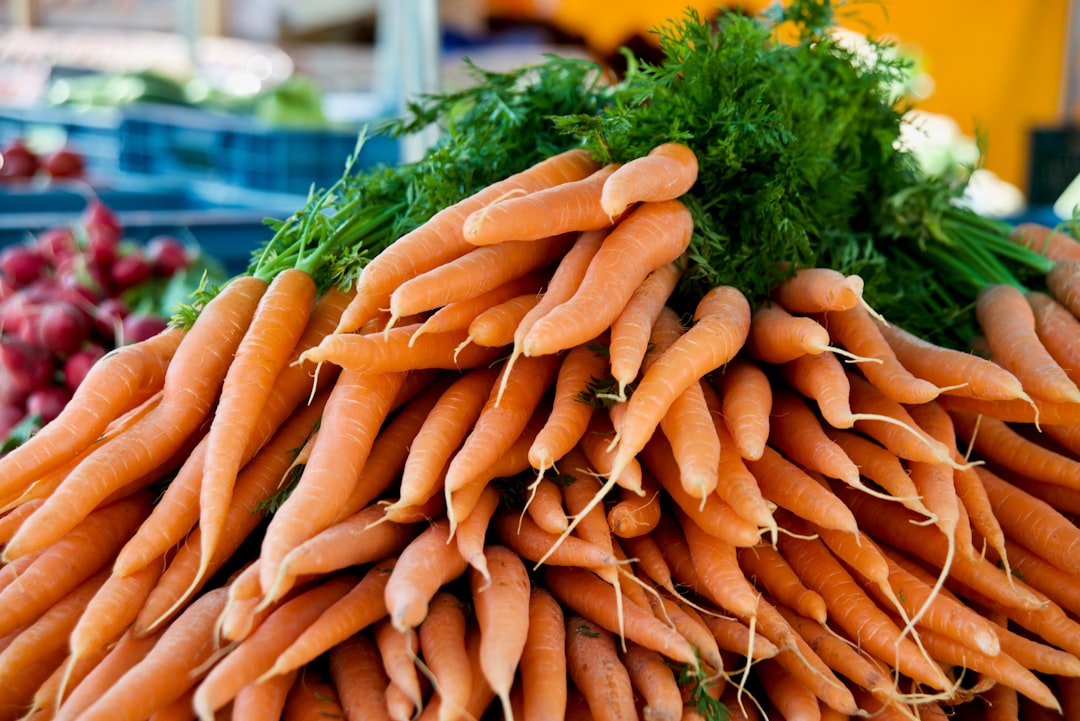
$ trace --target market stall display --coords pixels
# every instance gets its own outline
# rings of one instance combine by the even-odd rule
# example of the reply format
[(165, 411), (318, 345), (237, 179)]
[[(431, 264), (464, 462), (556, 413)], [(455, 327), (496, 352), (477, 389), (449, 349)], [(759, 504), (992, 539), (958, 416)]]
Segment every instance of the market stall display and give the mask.
[[(1048, 227), (1014, 228), (957, 204), (964, 178), (926, 176), (899, 142), (904, 64), (879, 43), (853, 50), (830, 36), (830, 4), (805, 0), (770, 18), (688, 16), (662, 29), (664, 62), (635, 65), (615, 84), (593, 63), (557, 58), (509, 73), (478, 73), (475, 87), (419, 101), (394, 129), (405, 134), (438, 122), (441, 139), (419, 161), (346, 173), (282, 222), (242, 274), (193, 294), (168, 329), (103, 361), (54, 423), (1, 460), (0, 697), (9, 716), (98, 719), (290, 717), (310, 710), (352, 718), (913, 718), (946, 713), (961, 719), (1035, 708), (1074, 713), (1080, 667), (1077, 541), (1080, 394), (1074, 365), (1079, 242)], [(1075, 329), (1059, 344), (1049, 319)]]

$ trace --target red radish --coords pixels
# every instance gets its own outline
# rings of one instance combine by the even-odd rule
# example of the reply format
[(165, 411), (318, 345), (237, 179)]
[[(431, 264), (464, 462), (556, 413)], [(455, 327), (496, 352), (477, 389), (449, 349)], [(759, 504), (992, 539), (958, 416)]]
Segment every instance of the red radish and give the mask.
[(88, 203), (80, 219), (82, 226), (87, 230), (88, 234), (96, 235), (101, 234), (117, 242), (123, 237), (123, 228), (116, 213), (97, 198), (93, 198)]
[(95, 363), (105, 354), (105, 350), (101, 345), (92, 344), (80, 349), (68, 356), (63, 365), (62, 374), (65, 386), (72, 392), (77, 388)]
[(115, 297), (103, 299), (98, 305), (93, 320), (96, 333), (103, 338), (109, 339), (115, 342), (122, 332), (122, 325), (129, 312), (127, 305), (122, 299)]
[(0, 251), (0, 271), (5, 277), (18, 286), (28, 285), (43, 276), (49, 265), (45, 257), (30, 247), (22, 244), (9, 246)]
[(51, 178), (81, 178), (85, 173), (86, 166), (84, 156), (70, 147), (64, 146), (40, 159), (40, 165)]
[(0, 406), (0, 439), (6, 438), (12, 430), (25, 416), (25, 411), (21, 406), (11, 405)]
[(17, 138), (6, 144), (0, 151), (0, 180), (24, 180), (32, 178), (38, 169), (39, 162), (37, 157), (22, 140)]
[(71, 394), (66, 387), (53, 385), (36, 390), (30, 393), (26, 401), (26, 414), (39, 417), (42, 424), (48, 423), (59, 415), (70, 398)]
[(168, 320), (148, 314), (132, 313), (123, 320), (122, 338), (124, 344), (139, 342), (155, 336), (167, 327)]
[(153, 274), (164, 277), (170, 277), (190, 266), (191, 260), (188, 250), (182, 241), (172, 236), (164, 235), (159, 235), (150, 239), (146, 245), (145, 254), (153, 269)]
[(65, 355), (78, 349), (87, 338), (90, 330), (88, 319), (84, 311), (69, 302), (58, 300), (46, 304), (39, 313), (37, 323), (38, 336), (43, 347), (56, 354)]
[(116, 259), (109, 269), (109, 277), (113, 288), (120, 291), (135, 287), (146, 281), (152, 275), (152, 267), (148, 260), (139, 252), (133, 252)]
[(0, 405), (22, 405), (32, 392), (51, 384), (55, 367), (55, 362), (52, 356), (45, 350), (22, 341), (10, 338), (2, 338), (0, 342)]
[(74, 234), (70, 228), (64, 227), (55, 227), (46, 230), (37, 235), (32, 246), (45, 258), (49, 260), (55, 268), (60, 261), (70, 257), (78, 251)]

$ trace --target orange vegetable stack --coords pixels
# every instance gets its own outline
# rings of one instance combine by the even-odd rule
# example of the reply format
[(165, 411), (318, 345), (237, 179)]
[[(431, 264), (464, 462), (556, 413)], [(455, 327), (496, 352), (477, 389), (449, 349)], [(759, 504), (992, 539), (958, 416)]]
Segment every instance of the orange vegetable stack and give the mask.
[(346, 718), (726, 718), (909, 718), (934, 716), (1017, 718), (1030, 707), (1076, 714), (1080, 699), (1080, 396), (1070, 359), (1041, 322), (1049, 306), (1068, 328), (1078, 323), (1064, 280), (1037, 297), (989, 287), (979, 302), (988, 358), (939, 348), (889, 323), (864, 302), (861, 279), (824, 268), (795, 268), (761, 308), (732, 287), (715, 287), (680, 316), (675, 297), (693, 227), (679, 197), (693, 185), (697, 160), (670, 143), (639, 160), (604, 168), (579, 151), (561, 154), (441, 212), (371, 261), (354, 288), (317, 294), (299, 269), (270, 283), (243, 275), (229, 283), (186, 332), (174, 329), (101, 360), (64, 415), (0, 463), (0, 719), (296, 718), (315, 712)]

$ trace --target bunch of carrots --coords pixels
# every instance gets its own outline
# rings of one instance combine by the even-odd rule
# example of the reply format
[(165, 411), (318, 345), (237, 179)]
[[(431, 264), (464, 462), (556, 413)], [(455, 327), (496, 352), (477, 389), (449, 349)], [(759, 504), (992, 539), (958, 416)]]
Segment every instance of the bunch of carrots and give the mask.
[(765, 303), (721, 285), (682, 308), (672, 294), (690, 262), (691, 215), (680, 199), (698, 178), (696, 155), (679, 143), (663, 143), (641, 158), (603, 166), (582, 149), (559, 153), (439, 211), (370, 260), (351, 287), (320, 290), (305, 268), (235, 277), (201, 308), (190, 329), (173, 328), (102, 358), (59, 418), (0, 461), (0, 719), (460, 719), (849, 719), (1080, 717), (1080, 242), (1038, 226), (1019, 227), (1013, 237), (1053, 261), (1042, 291), (987, 285), (977, 299), (981, 355), (933, 345), (887, 321), (864, 301), (861, 278), (822, 267), (791, 267)]

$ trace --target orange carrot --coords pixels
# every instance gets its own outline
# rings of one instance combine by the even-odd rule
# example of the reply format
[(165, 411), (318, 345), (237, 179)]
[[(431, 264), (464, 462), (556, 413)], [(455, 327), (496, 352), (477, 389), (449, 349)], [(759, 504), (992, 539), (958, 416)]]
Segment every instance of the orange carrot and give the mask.
[(529, 492), (524, 513), (528, 515), (537, 526), (550, 533), (559, 534), (566, 530), (568, 523), (566, 512), (562, 505), (562, 495), (557, 483), (548, 477), (538, 477), (535, 481), (531, 482), (528, 487)]
[(463, 237), (473, 245), (484, 246), (510, 241), (530, 241), (569, 231), (599, 230), (612, 224), (612, 218), (601, 205), (601, 191), (609, 177), (619, 168), (621, 164), (613, 163), (605, 166), (583, 179), (564, 183), (527, 194), (505, 197), (474, 211), (463, 221)]
[(1017, 399), (1011, 400), (987, 400), (957, 396), (943, 395), (937, 401), (949, 410), (962, 410), (988, 415), (1007, 422), (1062, 424), (1073, 424), (1080, 423), (1080, 404), (1069, 402), (1055, 402), (1034, 398), (1030, 402)]
[(357, 633), (334, 646), (327, 653), (328, 670), (340, 697), (347, 718), (364, 718), (373, 721), (391, 721), (385, 705), (385, 688), (389, 681), (382, 666), (377, 647), (367, 634)]
[[(231, 715), (232, 721), (255, 721), (259, 719), (282, 718), (288, 697), (298, 677), (298, 670), (287, 674), (274, 677), (263, 682), (250, 684), (241, 689), (233, 700)], [(190, 710), (191, 699), (185, 699)]]
[(500, 494), (494, 485), (486, 485), (472, 510), (455, 528), (454, 539), (459, 552), (474, 571), (490, 582), (490, 577), (487, 565), (486, 544), (490, 522), (501, 501)]
[(611, 376), (618, 382), (617, 399), (626, 399), (626, 389), (633, 384), (638, 375), (647, 350), (652, 328), (675, 288), (683, 272), (685, 264), (684, 259), (680, 258), (664, 265), (651, 272), (634, 291), (617, 317), (612, 321), (609, 348)]
[(760, 460), (747, 462), (747, 467), (756, 479), (764, 498), (800, 517), (822, 526), (848, 532), (856, 532), (857, 526), (854, 517), (842, 502), (826, 488), (816, 482), (802, 469), (768, 446)]
[(821, 715), (818, 700), (811, 690), (790, 674), (773, 659), (766, 659), (756, 666), (757, 677), (760, 681), (767, 697), (783, 719), (804, 719), (808, 721), (820, 721)]
[(344, 718), (344, 712), (336, 688), (321, 669), (311, 669), (295, 681), (287, 694), (282, 712), (283, 721), (321, 721), (327, 718)]
[(746, 346), (748, 354), (760, 362), (775, 364), (786, 363), (804, 355), (818, 355), (835, 349), (830, 345), (830, 333), (823, 324), (811, 317), (793, 314), (779, 304), (765, 304), (759, 306), (753, 311)]
[(319, 434), (311, 456), (292, 492), (271, 518), (260, 547), (260, 581), (264, 589), (273, 588), (284, 556), (294, 547), (327, 527), (334, 521), (338, 506), (346, 500), (360, 475), (375, 438), (403, 381), (403, 374), (384, 374), (372, 375), (344, 370), (337, 380), (327, 401), (319, 427), (328, 431)]
[(540, 296), (534, 293), (516, 296), (477, 315), (468, 327), (468, 334), (465, 343), (473, 343), (490, 347), (502, 347), (513, 343), (515, 331), (526, 314), (537, 305)]
[(635, 289), (652, 271), (678, 258), (688, 245), (692, 231), (692, 222), (689, 211), (678, 200), (639, 205), (608, 234), (590, 263), (586, 274), (577, 290), (571, 298), (535, 322), (522, 342), (522, 350), (526, 357), (551, 354), (589, 341), (608, 328), (625, 306)]
[(728, 286), (719, 286), (709, 290), (696, 306), (694, 325), (674, 343), (649, 367), (627, 404), (626, 411), (617, 427), (618, 445), (610, 476), (617, 477), (635, 455), (641, 451), (677, 395), (710, 372), (732, 359), (745, 340), (750, 320), (750, 309), (746, 297), (738, 290)]
[(385, 308), (391, 292), (403, 282), (465, 253), (474, 247), (465, 240), (463, 233), (464, 219), (473, 211), (509, 194), (527, 193), (585, 177), (599, 169), (600, 165), (591, 159), (584, 149), (573, 149), (544, 160), (514, 175), (491, 184), (459, 202), (446, 207), (416, 229), (402, 236), (365, 265), (357, 281), (355, 299), (341, 319), (336, 332), (345, 333), (357, 330), (380, 308)]
[(566, 629), (563, 611), (557, 600), (545, 589), (533, 586), (530, 595), (526, 641), (519, 666), (523, 699), (523, 712), (520, 716), (526, 721), (564, 717), (568, 698), (565, 643)]
[[(688, 603), (658, 594), (648, 596), (649, 604), (659, 616), (670, 622), (698, 651), (701, 658), (706, 664), (706, 671), (712, 676), (719, 676), (725, 672), (724, 661), (715, 637), (705, 622), (703, 614)], [(710, 609), (708, 613), (714, 613)]]
[(644, 702), (642, 713), (643, 718), (658, 721), (679, 721), (682, 717), (682, 697), (678, 683), (673, 670), (658, 652), (630, 643), (621, 658), (627, 670), (632, 686)]
[(1080, 260), (1069, 259), (1057, 262), (1046, 275), (1046, 286), (1051, 295), (1060, 303), (1069, 309), (1074, 316), (1080, 317)]
[(618, 721), (638, 718), (634, 702), (634, 695), (629, 673), (619, 658), (613, 633), (596, 622), (577, 614), (569, 614), (566, 619), (566, 651), (568, 675), (575, 686), (584, 695), (593, 718), (599, 721)]
[(828, 477), (839, 479), (850, 485), (859, 485), (859, 469), (840, 447), (828, 437), (825, 430), (810, 406), (802, 397), (790, 390), (781, 387), (774, 389), (773, 405), (770, 417), (770, 443), (791, 460), (807, 469), (817, 471)]
[[(976, 318), (990, 347), (991, 357), (1016, 376), (1031, 396), (1053, 401), (1073, 403), (1080, 401), (1080, 389), (1072, 382), (1038, 339), (1033, 312), (1023, 293), (1013, 286), (993, 285), (982, 289), (976, 297)], [(1049, 284), (1052, 271), (1046, 278)]]
[(769, 416), (772, 405), (772, 386), (761, 367), (738, 354), (712, 382), (721, 397), (723, 419), (741, 456), (749, 461), (761, 458), (769, 433)]
[(690, 518), (680, 514), (679, 520), (689, 547), (695, 571), (702, 584), (701, 591), (722, 608), (741, 618), (751, 618), (756, 615), (759, 594), (750, 584), (738, 564), (735, 546), (719, 538), (708, 534)]
[(480, 664), (483, 675), (500, 700), (505, 718), (512, 718), (509, 695), (526, 643), (528, 629), (527, 624), (531, 586), (526, 568), (517, 554), (505, 546), (489, 545), (484, 550), (489, 576), (471, 569), (469, 576), (472, 603), (480, 631)]
[(389, 680), (386, 696), (386, 703), (392, 717), (405, 719), (412, 718), (422, 710), (427, 689), (426, 684), (422, 682), (415, 660), (419, 651), (418, 634), (409, 629), (399, 631), (385, 616), (374, 623), (372, 633)]
[(616, 170), (604, 184), (601, 200), (601, 205), (609, 217), (614, 218), (620, 215), (631, 205), (638, 202), (655, 202), (675, 199), (690, 191), (697, 179), (698, 165), (696, 156), (690, 148), (679, 142), (667, 142), (656, 146), (646, 155), (629, 161)]
[(143, 491), (91, 512), (84, 520), (54, 543), (44, 549), (20, 575), (0, 592), (0, 605), (5, 611), (0, 617), (0, 638), (33, 619), (107, 564), (115, 555), (118, 549), (149, 512), (151, 498), (148, 492)]
[(428, 603), (438, 589), (466, 571), (467, 564), (455, 547), (449, 544), (449, 520), (442, 518), (435, 521), (415, 538), (401, 553), (387, 582), (385, 593), (385, 602), (393, 623), (400, 629), (416, 628), (426, 615)]
[(529, 452), (530, 463), (541, 476), (583, 438), (596, 407), (585, 399), (590, 384), (603, 375), (608, 360), (590, 344), (582, 344), (572, 348), (564, 355), (559, 367), (555, 382), (552, 410)]
[(196, 688), (193, 705), (200, 719), (213, 719), (215, 712), (230, 702), (243, 687), (260, 679), (261, 675), (272, 666), (280, 653), (289, 646), (300, 632), (309, 626), (328, 608), (356, 585), (357, 579), (352, 576), (335, 576), (324, 581), (286, 601), (271, 612), (262, 623), (237, 645), (233, 646), (209, 671)]
[[(626, 405), (621, 403), (613, 406), (606, 412), (595, 412), (590, 419), (585, 433), (581, 438), (578, 445), (594, 471), (609, 479), (605, 484), (605, 493), (616, 485), (628, 491), (639, 495), (643, 493), (642, 487), (643, 469), (636, 458), (632, 459), (622, 473), (617, 477), (612, 477), (611, 472), (616, 450), (613, 440), (615, 436), (614, 426), (621, 413), (625, 411)], [(680, 474), (676, 472), (672, 475), (678, 480)], [(670, 446), (665, 438), (665, 445)]]
[(856, 419), (854, 429), (874, 438), (900, 458), (929, 463), (944, 463), (955, 466), (957, 464), (947, 446), (920, 429), (902, 405), (889, 398), (874, 385), (857, 374), (849, 373), (850, 400), (853, 411), (863, 417)]
[(100, 436), (110, 422), (122, 414), (124, 410), (137, 406), (162, 387), (167, 368), (184, 334), (180, 328), (171, 327), (145, 341), (117, 348), (97, 362), (57, 418), (0, 459), (0, 498), (25, 487), (33, 480), (66, 463)]
[(134, 622), (161, 575), (168, 558), (164, 556), (158, 563), (150, 565), (128, 576), (119, 576), (113, 573), (90, 601), (69, 635), (69, 646), (73, 658), (77, 659), (109, 644)]
[(783, 605), (789, 606), (800, 614), (822, 623), (826, 623), (826, 606), (823, 598), (818, 593), (807, 588), (787, 562), (774, 546), (766, 544), (760, 544), (752, 548), (739, 549), (737, 555), (739, 565), (753, 585), (762, 587), (770, 596)]
[(878, 485), (890, 496), (912, 511), (932, 518), (932, 514), (924, 506), (902, 462), (896, 455), (877, 443), (861, 435), (843, 430), (827, 429), (827, 436), (838, 445), (859, 468), (861, 474)]
[(332, 334), (323, 339), (318, 345), (303, 352), (302, 360), (314, 363), (331, 363), (345, 369), (370, 373), (400, 372), (418, 369), (434, 368), (451, 370), (477, 367), (486, 365), (501, 355), (501, 350), (473, 344), (461, 345), (467, 338), (468, 331), (464, 328), (426, 333), (412, 339), (423, 324), (413, 323), (399, 326), (381, 333), (357, 334)]
[(1016, 225), (1009, 237), (1012, 242), (1019, 244), (1045, 256), (1055, 262), (1059, 261), (1080, 259), (1080, 242), (1066, 233), (1035, 222), (1027, 222)]
[(476, 296), (447, 304), (427, 316), (413, 332), (410, 343), (415, 343), (419, 336), (426, 333), (436, 333), (467, 328), (471, 321), (484, 311), (512, 298), (525, 294), (538, 295), (544, 293), (544, 286), (548, 281), (552, 273), (551, 268), (540, 268)]
[(797, 269), (776, 286), (772, 294), (773, 299), (791, 313), (805, 314), (854, 308), (862, 303), (863, 279), (857, 275), (845, 276), (836, 270), (825, 268), (806, 267)]
[(434, 688), (441, 698), (440, 717), (448, 719), (463, 709), (468, 700), (472, 682), (471, 671), (465, 639), (467, 620), (464, 609), (464, 602), (448, 591), (443, 590), (436, 593), (431, 602), (427, 616), (418, 629), (419, 650), (425, 665), (432, 678)]
[(651, 473), (642, 472), (642, 496), (622, 489), (620, 500), (610, 507), (607, 513), (607, 520), (613, 534), (620, 538), (631, 538), (649, 533), (657, 524), (662, 513), (661, 504), (662, 489)]
[(85, 459), (24, 524), (5, 548), (4, 555), (8, 558), (46, 546), (71, 529), (104, 499), (127, 484), (147, 475), (182, 447), (208, 415), (232, 358), (265, 287), (264, 281), (247, 276), (235, 279), (203, 308), (195, 324), (183, 337), (169, 365), (161, 402), (138, 423)]
[(1080, 335), (1080, 320), (1064, 306), (1045, 293), (1032, 291), (1026, 294), (1029, 305), (1031, 305), (1035, 320), (1035, 329), (1040, 341), (1054, 360), (1059, 364), (1074, 383), (1080, 382), (1080, 351), (1073, 340)]
[(611, 550), (574, 535), (563, 536), (540, 528), (529, 516), (519, 517), (505, 511), (495, 513), (491, 521), (491, 529), (493, 536), (498, 542), (511, 548), (523, 558), (538, 564), (573, 566), (597, 570), (615, 566), (618, 562)]
[(1031, 440), (1005, 422), (992, 416), (977, 416), (971, 413), (953, 412), (951, 416), (959, 438), (973, 449), (976, 455), (1001, 467), (1013, 470), (1038, 481), (1080, 489), (1080, 461)]
[(244, 461), (244, 454), (277, 376), (288, 360), (306, 325), (316, 294), (316, 282), (304, 269), (289, 268), (276, 275), (261, 297), (250, 324), (236, 351), (224, 380), (207, 437), (207, 462), (204, 466), (199, 503), (200, 510), (199, 535), (201, 563), (196, 578), (200, 578), (208, 572), (213, 553), (224, 529), (237, 477)]
[(941, 346), (927, 341), (894, 324), (876, 318), (877, 327), (902, 365), (917, 376), (940, 388), (945, 395), (966, 395), (989, 399), (1027, 399), (1027, 394), (1016, 376), (992, 361), (977, 355)]
[(1016, 542), (1006, 539), (1003, 550), (991, 549), (987, 556), (1002, 566), (1007, 558), (1009, 571), (1057, 604), (1072, 613), (1080, 613), (1080, 578), (1063, 570)]
[(81, 682), (71, 690), (55, 711), (54, 718), (58, 721), (72, 721), (81, 717), (80, 714), (92, 704), (109, 689), (130, 669), (148, 655), (162, 635), (161, 631), (142, 638), (134, 637), (129, 630), (113, 645), (95, 668), (88, 672)]

